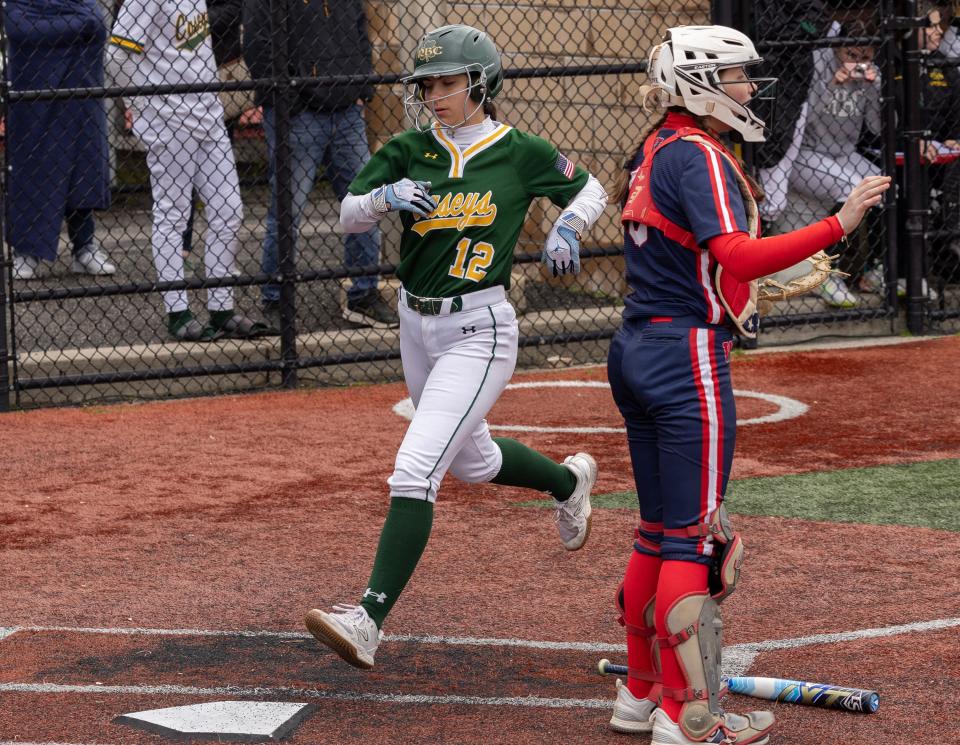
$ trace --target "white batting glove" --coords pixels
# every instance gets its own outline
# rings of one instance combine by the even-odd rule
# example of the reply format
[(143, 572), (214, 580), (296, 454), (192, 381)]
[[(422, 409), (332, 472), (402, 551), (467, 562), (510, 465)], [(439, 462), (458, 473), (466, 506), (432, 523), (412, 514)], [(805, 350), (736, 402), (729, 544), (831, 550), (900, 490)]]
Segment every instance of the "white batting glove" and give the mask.
[(392, 211), (406, 210), (425, 218), (437, 208), (437, 201), (429, 193), (431, 182), (427, 181), (414, 181), (408, 178), (404, 178), (395, 183), (379, 187), (372, 192), (373, 204), (376, 211), (382, 214)]
[(554, 276), (565, 274), (569, 271), (573, 274), (578, 274), (580, 270), (580, 244), (582, 233), (586, 226), (586, 220), (569, 211), (563, 213), (553, 226), (545, 242), (542, 257), (542, 262), (551, 268)]

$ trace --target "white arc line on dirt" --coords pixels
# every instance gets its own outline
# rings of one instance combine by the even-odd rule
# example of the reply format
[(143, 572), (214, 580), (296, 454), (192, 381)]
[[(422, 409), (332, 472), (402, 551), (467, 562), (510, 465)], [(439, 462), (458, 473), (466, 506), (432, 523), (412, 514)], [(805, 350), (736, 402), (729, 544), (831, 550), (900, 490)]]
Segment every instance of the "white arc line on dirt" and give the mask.
[[(776, 406), (777, 410), (770, 414), (736, 421), (738, 426), (779, 422), (799, 417), (806, 413), (809, 407), (800, 401), (779, 395), (752, 391), (734, 390), (734, 396), (742, 398), (751, 398), (765, 401)], [(621, 434), (626, 432), (625, 427), (556, 427), (532, 425), (506, 425), (487, 423), (491, 430), (520, 432), (543, 433), (608, 434)], [(508, 384), (505, 390), (543, 388), (610, 388), (607, 383), (596, 381), (558, 380), (554, 381), (533, 381)], [(408, 397), (395, 404), (392, 409), (395, 414), (408, 420), (412, 420), (415, 410), (412, 399)]]

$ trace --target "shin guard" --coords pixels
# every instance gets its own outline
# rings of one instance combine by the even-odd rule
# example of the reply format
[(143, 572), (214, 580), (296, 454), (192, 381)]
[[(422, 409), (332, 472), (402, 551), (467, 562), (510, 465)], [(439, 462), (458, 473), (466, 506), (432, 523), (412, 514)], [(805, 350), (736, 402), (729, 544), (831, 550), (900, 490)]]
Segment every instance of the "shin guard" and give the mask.
[(687, 686), (683, 689), (663, 689), (663, 698), (670, 697), (682, 704), (677, 724), (685, 737), (694, 742), (704, 742), (710, 740), (718, 730), (722, 730), (725, 742), (735, 742), (739, 745), (768, 742), (768, 734), (774, 723), (774, 716), (769, 712), (755, 711), (743, 716), (725, 713), (720, 706), (720, 698), (726, 693), (721, 674), (722, 626), (718, 605), (707, 592), (681, 596), (667, 612), (666, 621), (670, 637), (658, 639), (658, 645), (671, 650), (683, 672)]

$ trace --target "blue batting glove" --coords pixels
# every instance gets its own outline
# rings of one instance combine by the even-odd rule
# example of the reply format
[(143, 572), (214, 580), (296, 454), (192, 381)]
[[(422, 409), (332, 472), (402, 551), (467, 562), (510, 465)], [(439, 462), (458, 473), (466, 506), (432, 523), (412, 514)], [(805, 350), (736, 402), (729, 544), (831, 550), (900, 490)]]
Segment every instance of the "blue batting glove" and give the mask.
[(542, 262), (550, 267), (554, 276), (562, 275), (567, 273), (578, 274), (580, 270), (580, 243), (582, 234), (587, 222), (572, 212), (564, 212), (551, 229), (544, 246), (542, 257)]
[(381, 186), (371, 192), (375, 209), (379, 212), (384, 214), (388, 212), (405, 210), (425, 218), (437, 208), (437, 201), (429, 193), (431, 182), (427, 181), (414, 181), (408, 178), (404, 178), (395, 183)]

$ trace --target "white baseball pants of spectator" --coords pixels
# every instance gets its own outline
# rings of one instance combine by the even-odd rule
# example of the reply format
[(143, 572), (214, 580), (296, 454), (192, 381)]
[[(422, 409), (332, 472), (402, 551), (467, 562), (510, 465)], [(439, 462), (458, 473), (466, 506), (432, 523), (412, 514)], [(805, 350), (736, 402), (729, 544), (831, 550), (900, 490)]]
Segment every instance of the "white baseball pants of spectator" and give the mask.
[[(206, 278), (220, 278), (234, 275), (237, 249), (237, 235), (243, 219), (243, 210), (233, 150), (224, 128), (209, 139), (201, 139), (184, 130), (159, 129), (138, 134), (147, 146), (147, 162), (150, 170), (153, 199), (153, 229), (151, 242), (158, 281), (174, 281), (184, 279), (183, 236), (189, 216), (192, 190), (195, 186), (205, 206), (206, 221), (204, 263)], [(230, 310), (234, 307), (232, 287), (209, 288), (207, 306), (210, 311)], [(168, 313), (186, 310), (188, 306), (186, 290), (163, 292), (164, 303)]]
[(794, 163), (799, 153), (807, 117), (808, 105), (805, 101), (801, 107), (793, 133), (791, 142), (784, 155), (779, 162), (768, 168), (760, 169), (759, 173), (760, 181), (764, 189), (765, 197), (759, 205), (760, 214), (766, 219), (773, 220), (780, 216), (788, 206), (788, 189)]
[(826, 204), (829, 200), (828, 208), (836, 203), (845, 201), (853, 187), (868, 176), (879, 175), (879, 167), (855, 151), (845, 155), (830, 155), (806, 149), (800, 149), (793, 166), (790, 183), (793, 189), (822, 201)]
[(390, 495), (434, 502), (441, 481), (447, 471), (459, 479), (471, 483), (488, 482), (498, 474), (502, 465), (502, 454), (491, 436), (485, 417), (508, 384), (516, 365), (519, 331), (515, 312), (502, 287), (498, 286), (462, 296), (462, 311), (450, 312), (450, 298), (445, 300), (445, 312), (437, 315), (422, 315), (406, 305), (405, 290), (401, 290), (399, 303), (401, 355), (406, 384), (416, 410), (397, 454), (394, 472), (388, 480)]

